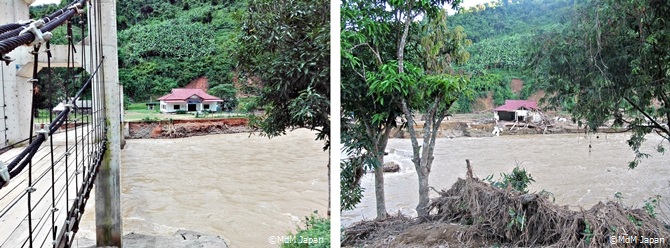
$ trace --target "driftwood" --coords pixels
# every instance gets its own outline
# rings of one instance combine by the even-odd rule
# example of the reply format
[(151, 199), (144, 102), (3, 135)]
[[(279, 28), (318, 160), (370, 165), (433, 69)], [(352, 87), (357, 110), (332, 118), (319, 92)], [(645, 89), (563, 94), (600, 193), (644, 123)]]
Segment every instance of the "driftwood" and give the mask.
[[(587, 210), (581, 209), (577, 211), (555, 204), (547, 194), (526, 193), (513, 191), (511, 188), (503, 189), (493, 187), (488, 183), (474, 177), (471, 164), (466, 160), (467, 170), (465, 179), (459, 179), (450, 189), (437, 192), (440, 196), (432, 200), (429, 208), (430, 215), (426, 218), (410, 218), (400, 215), (381, 220), (363, 221), (355, 224), (345, 229), (341, 245), (357, 247), (433, 247), (446, 244), (445, 247), (488, 247), (496, 245), (515, 247), (603, 247), (610, 246), (611, 238), (615, 236), (617, 244), (627, 238), (635, 238), (637, 243), (622, 244), (621, 247), (640, 246), (666, 247), (670, 233), (662, 223), (641, 209), (631, 209), (616, 202), (599, 203)], [(654, 238), (665, 238), (665, 244), (644, 244), (643, 242), (655, 242)], [(459, 224), (449, 232), (443, 227), (448, 226), (454, 227), (453, 223)], [(430, 227), (441, 227), (420, 229), (417, 233), (417, 227)], [(428, 236), (435, 238), (429, 243)]]
[(485, 182), (473, 177), (470, 165), (467, 161), (468, 170), (466, 179), (460, 179), (448, 190), (439, 192), (440, 196), (432, 201), (430, 208), (434, 218), (440, 221), (457, 222), (467, 226), (462, 236), (466, 244), (470, 240), (486, 240), (490, 243), (507, 244), (514, 246), (532, 247), (541, 246), (576, 247), (600, 247), (609, 245), (611, 237), (626, 237), (630, 236), (654, 238), (670, 238), (670, 233), (662, 223), (641, 209), (630, 209), (616, 202), (599, 203), (587, 210), (574, 211), (565, 206), (558, 206), (545, 194), (531, 194), (496, 188)]

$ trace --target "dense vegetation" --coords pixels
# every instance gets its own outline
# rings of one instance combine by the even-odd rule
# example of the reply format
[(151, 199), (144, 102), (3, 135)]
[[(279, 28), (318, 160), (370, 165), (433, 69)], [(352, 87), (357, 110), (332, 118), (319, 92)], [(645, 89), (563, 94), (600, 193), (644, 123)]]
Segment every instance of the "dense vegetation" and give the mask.
[(588, 126), (590, 131), (595, 131), (604, 124), (613, 119), (612, 125), (632, 132), (628, 144), (636, 154), (635, 159), (628, 164), (630, 168), (635, 168), (640, 160), (651, 155), (641, 149), (647, 134), (655, 134), (665, 139), (655, 147), (660, 154), (666, 151), (666, 142), (670, 142), (670, 130), (668, 123), (670, 116), (670, 31), (668, 23), (670, 19), (670, 2), (654, 0), (634, 0), (626, 1), (604, 0), (602, 1), (585, 1), (575, 8), (568, 25), (536, 36), (531, 55), (531, 65), (535, 74), (547, 82), (548, 102), (555, 106), (564, 106), (579, 124)]
[[(462, 26), (473, 43), (468, 49), (471, 55), (470, 61), (460, 68), (465, 70), (472, 75), (471, 80), (478, 90), (478, 97), (485, 97), (489, 92), (493, 93), (494, 103), (499, 106), (506, 99), (525, 99), (543, 87), (542, 82), (536, 79), (536, 75), (530, 72), (524, 67), (529, 63), (528, 55), (532, 45), (531, 41), (536, 34), (550, 31), (565, 24), (565, 15), (571, 11), (575, 1), (571, 0), (501, 0), (465, 9), (460, 9), (458, 13), (448, 18), (448, 25), (452, 27)], [(457, 102), (456, 107), (458, 112), (468, 112), (472, 111), (473, 98), (461, 97)], [(515, 94), (510, 87), (510, 82), (514, 77), (524, 80), (524, 87), (519, 93)]]
[(120, 78), (129, 97), (135, 101), (149, 100), (146, 98), (159, 96), (169, 92), (171, 88), (180, 87), (199, 77), (206, 77), (211, 87), (223, 84), (232, 84), (234, 63), (232, 54), (234, 50), (234, 39), (237, 35), (236, 14), (246, 3), (242, 1), (209, 0), (205, 1), (189, 0), (173, 0), (169, 1), (150, 0), (146, 1), (117, 1), (117, 21), (118, 25)]
[[(223, 98), (228, 98), (232, 86), (236, 62), (233, 55), (235, 48), (235, 40), (239, 33), (239, 19), (247, 1), (207, 0), (177, 0), (163, 1), (159, 0), (133, 1), (117, 1), (117, 16), (119, 63), (119, 77), (128, 100), (138, 102), (147, 101), (168, 93), (173, 88), (184, 86), (193, 80), (202, 77), (206, 78), (211, 89), (219, 86), (218, 90), (209, 92)], [(66, 5), (70, 1), (64, 0), (58, 5), (45, 5), (31, 8), (32, 17), (40, 17)], [(60, 27), (54, 31), (53, 44), (66, 44), (65, 27)], [(81, 39), (79, 32), (75, 32), (75, 42)]]
[[(445, 6), (458, 6), (459, 0), (407, 1), (369, 1), (351, 0), (342, 2), (341, 9), (342, 14), (341, 51), (342, 142), (348, 158), (341, 163), (341, 185), (342, 209), (353, 208), (361, 198), (360, 178), (365, 170), (375, 169), (375, 190), (377, 205), (377, 218), (382, 219), (387, 217), (384, 192), (383, 159), (391, 128), (395, 127), (399, 117), (404, 119), (402, 126), (406, 126), (411, 137), (413, 160), (419, 183), (419, 203), (416, 208), (419, 216), (426, 216), (428, 212), (428, 179), (431, 169), (438, 128), (459, 95), (471, 91), (469, 77), (459, 70), (454, 70), (454, 66), (465, 63), (471, 55), (465, 50), (471, 43), (462, 27), (449, 28), (446, 24)], [(414, 129), (414, 115), (423, 113), (424, 120), (422, 137)], [(411, 21), (418, 17), (423, 17), (421, 22)], [(423, 138), (420, 146), (418, 138)]]

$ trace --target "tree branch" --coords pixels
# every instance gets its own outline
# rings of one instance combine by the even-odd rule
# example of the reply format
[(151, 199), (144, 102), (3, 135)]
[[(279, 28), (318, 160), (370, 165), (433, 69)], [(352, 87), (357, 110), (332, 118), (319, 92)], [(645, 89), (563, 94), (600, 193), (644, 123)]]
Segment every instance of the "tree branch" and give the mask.
[(628, 97), (624, 97), (625, 100), (630, 104), (639, 112), (642, 114), (650, 121), (654, 124), (654, 127), (659, 129), (663, 132), (667, 134), (670, 134), (670, 131), (662, 126), (653, 118), (642, 109), (636, 104), (631, 101)]
[(414, 162), (415, 167), (417, 171), (421, 168), (419, 167), (421, 159), (419, 153), (419, 148), (418, 142), (416, 138), (416, 132), (414, 128), (414, 120), (407, 104), (406, 98), (405, 100), (404, 97), (401, 101), (402, 109), (406, 119), (407, 119), (408, 130), (410, 133), (410, 137), (413, 149), (413, 157), (412, 161)]
[(380, 55), (375, 49), (371, 47), (369, 43), (362, 43), (357, 45), (356, 45), (351, 48), (350, 50), (353, 54), (353, 50), (361, 46), (367, 46), (369, 49), (375, 56), (377, 60), (378, 65), (382, 65), (383, 63), (383, 62)]
[(411, 10), (413, 7), (413, 1), (409, 1), (409, 5), (406, 12), (405, 13), (406, 16), (404, 25), (404, 29), (400, 40), (399, 43), (397, 54), (398, 58), (398, 67), (399, 73), (403, 73), (404, 71), (404, 51), (411, 21), (412, 19)]

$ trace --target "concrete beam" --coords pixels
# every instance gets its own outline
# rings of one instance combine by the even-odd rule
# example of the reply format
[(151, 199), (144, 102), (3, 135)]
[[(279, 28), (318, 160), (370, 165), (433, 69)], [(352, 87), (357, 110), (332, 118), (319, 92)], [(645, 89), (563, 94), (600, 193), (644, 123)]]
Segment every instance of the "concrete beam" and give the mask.
[[(65, 45), (51, 45), (50, 49), (52, 54), (51, 63), (51, 67), (55, 68), (57, 67), (61, 68), (68, 67), (68, 61), (67, 59), (69, 46)], [(30, 60), (25, 62), (24, 66), (21, 66), (17, 74), (23, 77), (32, 77), (34, 61), (35, 60), (31, 58)], [(42, 52), (38, 58), (38, 72), (47, 67), (47, 63), (48, 57), (44, 51), (44, 49), (41, 49)], [(78, 53), (74, 53), (74, 61), (69, 61), (70, 65), (76, 68), (80, 67), (84, 67), (81, 62), (82, 60), (81, 56), (83, 52), (79, 51)], [(86, 62), (83, 62), (87, 64), (84, 68), (90, 68)], [(76, 48), (80, 49), (81, 45)]]

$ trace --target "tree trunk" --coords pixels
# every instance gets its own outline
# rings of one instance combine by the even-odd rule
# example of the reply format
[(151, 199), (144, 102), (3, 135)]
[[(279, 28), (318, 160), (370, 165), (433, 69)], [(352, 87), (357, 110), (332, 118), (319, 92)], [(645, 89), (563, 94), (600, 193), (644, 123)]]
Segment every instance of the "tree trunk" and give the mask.
[(428, 216), (429, 192), (429, 187), (428, 178), (430, 173), (427, 167), (421, 166), (417, 171), (418, 178), (419, 182), (419, 203), (416, 208), (417, 213), (419, 217)]
[(433, 154), (436, 140), (440, 124), (444, 118), (445, 114), (441, 112), (438, 113), (439, 101), (443, 96), (437, 96), (428, 110), (424, 123), (424, 131), (423, 135), (422, 146), (419, 146), (416, 133), (413, 124), (414, 123), (412, 115), (407, 103), (403, 98), (402, 102), (404, 115), (409, 120), (408, 127), (410, 133), (412, 146), (413, 146), (413, 160), (417, 174), (419, 183), (419, 203), (416, 208), (417, 213), (419, 217), (428, 216), (429, 192), (429, 177), (434, 158)]
[(390, 134), (390, 120), (386, 120), (385, 127), (382, 134), (374, 131), (370, 124), (366, 124), (366, 130), (368, 135), (374, 142), (373, 147), (368, 152), (375, 154), (376, 158), (379, 163), (377, 167), (375, 167), (375, 191), (376, 201), (377, 215), (377, 219), (383, 219), (387, 217), (387, 213), (385, 203), (384, 180), (383, 166), (384, 162), (384, 152), (388, 142), (388, 138)]
[(387, 146), (391, 128), (390, 125), (390, 121), (396, 121), (394, 120), (387, 120), (384, 130), (383, 134), (376, 140), (377, 143), (375, 151), (377, 155), (377, 159), (379, 162), (379, 166), (375, 170), (375, 188), (377, 204), (377, 219), (383, 219), (387, 217), (387, 213), (385, 204), (384, 181), (384, 171), (383, 173), (384, 165), (384, 154), (386, 146)]
[(387, 217), (387, 213), (385, 203), (384, 183), (383, 164), (383, 153), (377, 156), (380, 162), (380, 166), (375, 167), (375, 185), (376, 201), (377, 215), (377, 219), (384, 219)]
[[(414, 121), (413, 117), (406, 100), (402, 99), (401, 101), (403, 112), (407, 121), (407, 127), (410, 134), (410, 138), (412, 146), (413, 154), (412, 161), (415, 167), (419, 182), (419, 203), (416, 208), (418, 216), (424, 216), (425, 212), (428, 212), (423, 210), (427, 206), (428, 202), (427, 194), (423, 194), (422, 190), (424, 187), (427, 193), (428, 187), (428, 172), (425, 167), (421, 166), (422, 162), (422, 158), (420, 154), (421, 147), (419, 146), (416, 132), (414, 128)], [(425, 197), (427, 199), (422, 199)]]

